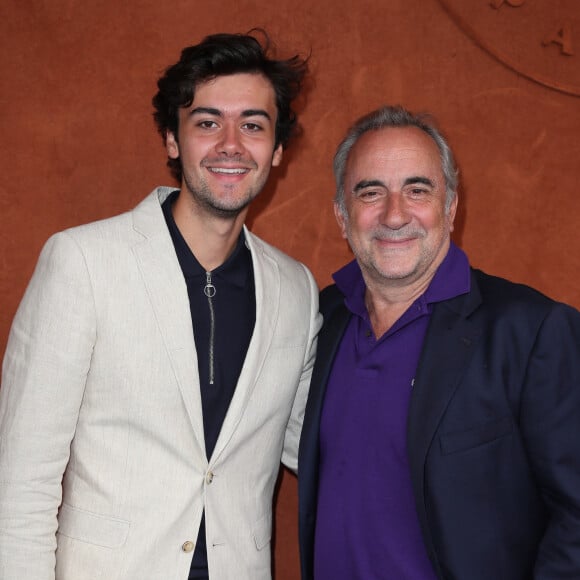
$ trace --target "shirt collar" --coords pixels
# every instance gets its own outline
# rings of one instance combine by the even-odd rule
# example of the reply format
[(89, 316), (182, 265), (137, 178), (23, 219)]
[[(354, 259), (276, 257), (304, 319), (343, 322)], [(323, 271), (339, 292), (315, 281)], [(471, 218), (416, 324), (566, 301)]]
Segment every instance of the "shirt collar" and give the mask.
[[(467, 255), (451, 241), (449, 249), (443, 261), (438, 268), (424, 294), (416, 299), (425, 305), (429, 304), (444, 301), (469, 292), (470, 288), (470, 268)], [(343, 294), (345, 298), (345, 305), (354, 313), (366, 319), (367, 315), (364, 297), (365, 297), (366, 286), (358, 263), (354, 260), (333, 274), (333, 278), (338, 288)]]
[[(206, 278), (206, 271), (193, 254), (175, 223), (171, 209), (172, 205), (179, 195), (179, 189), (169, 195), (162, 205), (163, 212), (176, 252), (182, 270), (186, 278), (197, 277)], [(252, 263), (250, 251), (247, 247), (245, 241), (245, 235), (242, 229), (232, 253), (223, 264), (212, 270), (212, 276), (217, 277), (222, 280), (239, 287), (244, 287), (252, 270)]]

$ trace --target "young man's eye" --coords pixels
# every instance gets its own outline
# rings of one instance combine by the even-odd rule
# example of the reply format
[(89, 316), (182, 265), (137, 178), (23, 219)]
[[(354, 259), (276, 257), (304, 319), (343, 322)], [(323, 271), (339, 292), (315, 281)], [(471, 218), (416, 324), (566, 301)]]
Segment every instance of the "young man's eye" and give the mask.
[(254, 132), (259, 131), (263, 128), (261, 126), (255, 123), (245, 123), (243, 126), (243, 128), (249, 131)]
[(198, 123), (198, 126), (205, 129), (213, 128), (217, 126), (216, 122), (211, 120), (203, 120)]

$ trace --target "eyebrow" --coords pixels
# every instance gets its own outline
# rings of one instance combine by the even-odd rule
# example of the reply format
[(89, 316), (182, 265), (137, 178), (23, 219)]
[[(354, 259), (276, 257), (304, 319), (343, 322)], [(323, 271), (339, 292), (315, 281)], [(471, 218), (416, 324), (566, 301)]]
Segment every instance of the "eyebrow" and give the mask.
[(353, 189), (353, 193), (356, 193), (361, 190), (370, 187), (386, 187), (382, 181), (378, 180), (362, 180), (357, 183)]
[(242, 116), (245, 117), (260, 116), (264, 117), (269, 120), (271, 120), (271, 118), (267, 111), (266, 111), (262, 109), (250, 109), (242, 112)]
[(214, 108), (208, 107), (197, 107), (189, 111), (190, 115), (201, 114), (207, 114), (215, 116), (222, 116), (222, 114), (220, 110)]
[[(201, 114), (206, 114), (219, 117), (223, 117), (223, 113), (218, 109), (210, 107), (196, 107), (190, 111), (190, 115)], [(250, 117), (257, 116), (261, 116), (269, 120), (272, 120), (268, 112), (262, 109), (250, 109), (242, 111), (241, 116), (245, 118)]]
[(404, 187), (405, 185), (416, 184), (423, 184), (431, 187), (434, 188), (435, 186), (434, 182), (430, 179), (426, 177), (422, 176), (411, 176), (413, 177), (406, 178), (404, 182)]

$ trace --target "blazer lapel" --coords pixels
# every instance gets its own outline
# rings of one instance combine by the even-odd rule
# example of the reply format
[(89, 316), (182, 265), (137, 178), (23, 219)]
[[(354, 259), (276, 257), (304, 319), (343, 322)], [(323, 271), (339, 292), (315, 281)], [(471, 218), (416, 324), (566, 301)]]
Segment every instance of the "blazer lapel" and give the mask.
[(426, 519), (426, 512), (424, 502), (424, 468), (427, 456), (440, 421), (451, 398), (458, 387), (468, 363), (481, 336), (481, 326), (469, 316), (482, 302), (477, 284), (472, 274), (471, 281), (471, 291), (467, 294), (435, 305), (423, 347), (414, 383), (407, 424), (407, 448), (411, 474), (419, 518), (424, 526)]
[(252, 234), (244, 227), (246, 242), (251, 252), (254, 272), (256, 299), (256, 318), (254, 330), (236, 388), (221, 429), (212, 457), (217, 458), (221, 453), (233, 434), (244, 413), (271, 344), (279, 309), (280, 283), (280, 275), (277, 263), (265, 253)]
[(135, 230), (145, 238), (133, 247), (134, 253), (156, 317), (185, 407), (190, 419), (201, 456), (205, 459), (205, 445), (197, 360), (186, 284), (160, 206), (172, 189), (168, 188), (159, 188), (133, 210), (133, 221)]

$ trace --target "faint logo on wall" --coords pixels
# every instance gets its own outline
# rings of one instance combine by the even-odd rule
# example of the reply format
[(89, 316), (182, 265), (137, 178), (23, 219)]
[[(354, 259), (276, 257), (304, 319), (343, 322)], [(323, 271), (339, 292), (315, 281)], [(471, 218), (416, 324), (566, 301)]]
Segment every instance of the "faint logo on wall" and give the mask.
[(438, 0), (457, 24), (469, 37), (500, 62), (522, 76), (555, 90), (580, 97), (580, 0)]

